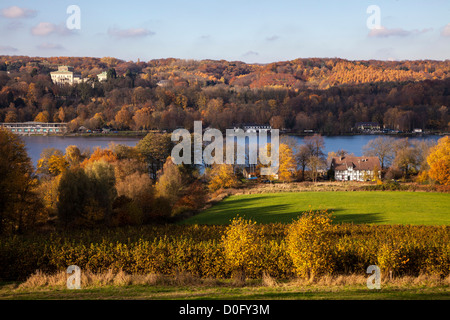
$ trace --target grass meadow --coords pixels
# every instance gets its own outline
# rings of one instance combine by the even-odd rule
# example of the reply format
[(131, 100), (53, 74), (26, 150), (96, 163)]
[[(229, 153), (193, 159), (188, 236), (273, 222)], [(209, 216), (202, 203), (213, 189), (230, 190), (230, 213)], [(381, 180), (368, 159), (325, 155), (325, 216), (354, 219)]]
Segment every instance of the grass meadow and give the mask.
[(107, 287), (95, 287), (78, 290), (70, 290), (62, 288), (36, 288), (28, 290), (14, 290), (9, 286), (0, 287), (0, 299), (5, 300), (15, 299), (26, 300), (113, 300), (117, 299), (124, 300), (130, 299), (135, 300), (146, 299), (169, 300), (254, 300), (262, 299), (267, 300), (273, 299), (282, 300), (403, 300), (450, 300), (450, 293), (447, 285), (432, 287), (424, 285), (408, 286), (400, 283), (387, 286), (380, 290), (369, 290), (362, 284), (334, 286), (316, 285), (305, 286), (291, 285), (274, 287), (256, 286), (232, 287), (205, 286), (197, 287), (191, 285), (185, 286), (178, 286), (170, 285), (166, 286), (132, 285), (123, 286), (111, 285)]
[(160, 274), (132, 275), (123, 272), (115, 273), (108, 272), (99, 274), (83, 273), (81, 290), (70, 290), (66, 288), (66, 281), (67, 275), (63, 272), (52, 275), (36, 274), (23, 283), (8, 283), (0, 284), (0, 300), (16, 299), (27, 300), (78, 300), (82, 299), (97, 300), (129, 300), (153, 299), (162, 300), (269, 300), (273, 299), (280, 300), (401, 300), (450, 300), (450, 276), (443, 279), (435, 276), (423, 275), (416, 277), (404, 277), (393, 279), (386, 278), (381, 281), (381, 290), (370, 290), (366, 287), (367, 275), (327, 276), (313, 280), (297, 279), (286, 281), (279, 281), (267, 276), (257, 280), (248, 280), (245, 284), (236, 283), (231, 280), (203, 279), (195, 278), (188, 274), (179, 274), (174, 277), (166, 277)]
[(187, 224), (228, 224), (232, 218), (238, 215), (247, 219), (251, 219), (259, 223), (289, 223), (301, 213), (310, 210), (326, 209), (333, 214), (333, 222), (338, 223), (371, 224), (401, 224), (424, 225), (450, 225), (450, 193), (387, 191), (324, 192), (292, 192), (233, 195), (198, 214), (180, 223)]

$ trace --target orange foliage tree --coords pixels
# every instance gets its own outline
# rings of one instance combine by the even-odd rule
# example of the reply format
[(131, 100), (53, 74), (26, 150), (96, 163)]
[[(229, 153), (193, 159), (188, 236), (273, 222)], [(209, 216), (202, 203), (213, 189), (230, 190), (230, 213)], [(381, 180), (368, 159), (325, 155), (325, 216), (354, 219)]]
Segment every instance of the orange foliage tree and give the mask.
[(429, 177), (434, 180), (440, 184), (445, 185), (450, 185), (450, 140), (449, 135), (439, 139), (437, 146), (433, 147), (428, 157), (427, 156), (427, 161), (430, 167), (429, 173)]
[(95, 149), (91, 156), (83, 161), (81, 164), (82, 167), (86, 167), (88, 164), (93, 162), (102, 160), (109, 163), (112, 163), (117, 161), (117, 156), (113, 151), (109, 149), (95, 148)]

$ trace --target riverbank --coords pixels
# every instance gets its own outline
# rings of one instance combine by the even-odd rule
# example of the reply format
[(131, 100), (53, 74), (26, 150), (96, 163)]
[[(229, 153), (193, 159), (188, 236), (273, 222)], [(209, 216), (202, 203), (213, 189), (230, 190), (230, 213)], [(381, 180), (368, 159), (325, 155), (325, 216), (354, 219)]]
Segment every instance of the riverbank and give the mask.
[[(20, 136), (29, 137), (37, 136), (38, 137), (142, 137), (146, 136), (149, 132), (134, 131), (120, 131), (122, 132), (104, 133), (68, 133), (40, 134), (20, 134)], [(155, 132), (158, 133), (162, 133), (160, 132)]]
[[(75, 137), (98, 137), (102, 136), (119, 137), (143, 137), (150, 133), (172, 133), (168, 131), (150, 130), (148, 131), (123, 131), (101, 132), (79, 132), (63, 133), (41, 134), (19, 134), (22, 136), (47, 136), (68, 137), (66, 136)], [(445, 136), (450, 135), (450, 132), (429, 132), (417, 133), (413, 132), (407, 133), (394, 133), (372, 132), (368, 133), (361, 132), (357, 133), (344, 133), (336, 135), (330, 134), (321, 134), (324, 137), (328, 137), (332, 138), (337, 137), (371, 136), (385, 136), (401, 138), (409, 137), (412, 138), (431, 137), (436, 136)], [(280, 131), (280, 136), (285, 136), (302, 137), (311, 136), (315, 134), (319, 134), (321, 133), (300, 133), (284, 131)], [(222, 136), (226, 137), (226, 133)]]

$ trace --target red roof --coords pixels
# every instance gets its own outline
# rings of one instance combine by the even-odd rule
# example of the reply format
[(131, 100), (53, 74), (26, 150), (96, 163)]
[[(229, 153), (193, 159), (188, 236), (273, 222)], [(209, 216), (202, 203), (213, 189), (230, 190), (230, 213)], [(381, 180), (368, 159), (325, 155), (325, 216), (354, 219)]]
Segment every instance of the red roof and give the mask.
[(381, 167), (378, 157), (367, 157), (346, 156), (342, 157), (333, 157), (331, 163), (331, 167), (336, 171), (344, 171), (351, 167), (355, 170), (373, 170), (376, 166), (379, 170)]

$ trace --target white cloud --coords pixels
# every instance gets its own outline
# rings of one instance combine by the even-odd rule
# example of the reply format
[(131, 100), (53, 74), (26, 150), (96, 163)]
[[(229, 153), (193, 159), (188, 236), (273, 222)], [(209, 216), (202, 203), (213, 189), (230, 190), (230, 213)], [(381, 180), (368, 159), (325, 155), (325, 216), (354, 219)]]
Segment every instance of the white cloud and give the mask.
[(13, 19), (22, 18), (28, 18), (33, 17), (36, 15), (36, 11), (31, 9), (23, 8), (21, 8), (17, 6), (10, 6), (12, 7), (5, 8), (0, 11), (2, 17)]
[(450, 37), (450, 23), (448, 24), (442, 29), (441, 34), (442, 36), (446, 37)]
[(389, 29), (382, 26), (380, 28), (376, 28), (372, 29), (369, 33), (369, 37), (381, 37), (400, 36), (407, 36), (411, 33), (407, 31), (400, 28), (393, 29)]
[(127, 29), (109, 28), (107, 33), (111, 36), (118, 38), (135, 38), (149, 36), (154, 35), (155, 33), (147, 29), (143, 28), (131, 28)]
[(31, 29), (31, 31), (33, 35), (42, 36), (48, 35), (56, 31), (56, 27), (54, 24), (47, 22), (40, 22), (39, 24)]
[(401, 28), (394, 28), (390, 29), (383, 26), (379, 28), (370, 29), (369, 36), (370, 37), (386, 38), (391, 36), (398, 37), (404, 37), (416, 34), (419, 34), (428, 32), (432, 30), (432, 28), (428, 28), (420, 30), (414, 29), (416, 30), (405, 30)]
[(74, 34), (74, 31), (72, 30), (67, 29), (64, 24), (55, 25), (55, 24), (48, 22), (40, 22), (40, 23), (31, 29), (31, 33), (36, 36), (46, 36), (51, 34), (66, 35)]

